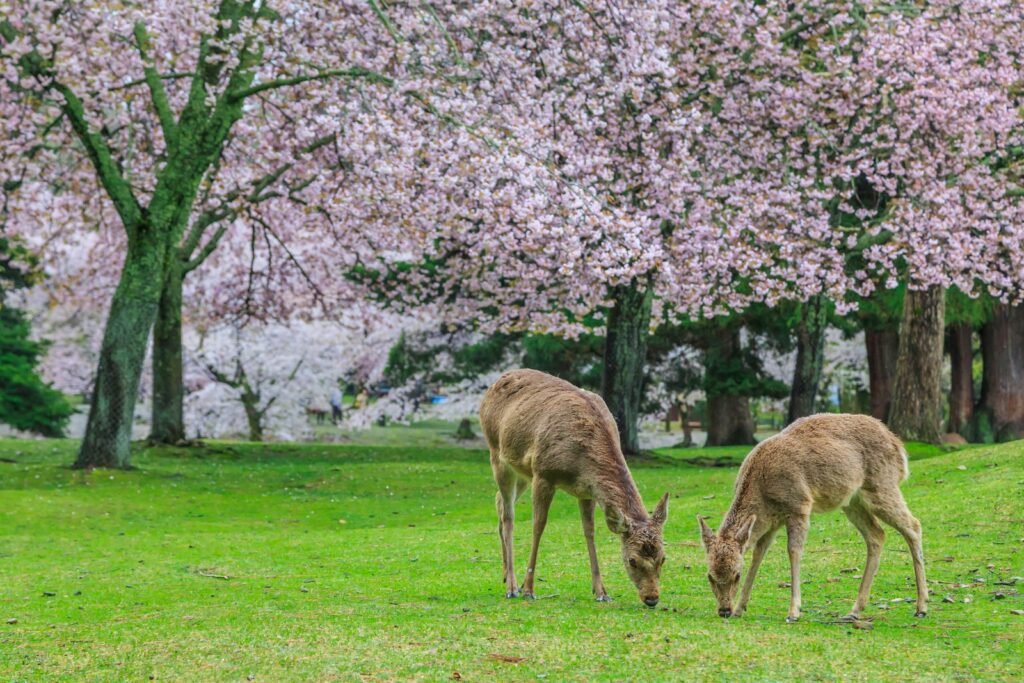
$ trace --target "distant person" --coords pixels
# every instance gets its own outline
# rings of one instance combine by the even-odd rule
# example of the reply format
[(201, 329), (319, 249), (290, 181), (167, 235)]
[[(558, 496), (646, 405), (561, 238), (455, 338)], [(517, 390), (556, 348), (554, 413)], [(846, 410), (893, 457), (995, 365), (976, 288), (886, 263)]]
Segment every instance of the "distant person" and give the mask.
[(410, 397), (412, 401), (412, 412), (415, 413), (419, 410), (421, 403), (425, 396), (425, 391), (422, 379), (417, 379), (414, 384), (410, 393)]
[(356, 396), (352, 406), (354, 410), (358, 410), (362, 408), (367, 404), (369, 396), (367, 390), (364, 386)]
[(342, 406), (343, 404), (343, 393), (340, 387), (335, 387), (332, 392), (329, 400), (332, 412), (332, 421), (336, 426), (343, 418)]

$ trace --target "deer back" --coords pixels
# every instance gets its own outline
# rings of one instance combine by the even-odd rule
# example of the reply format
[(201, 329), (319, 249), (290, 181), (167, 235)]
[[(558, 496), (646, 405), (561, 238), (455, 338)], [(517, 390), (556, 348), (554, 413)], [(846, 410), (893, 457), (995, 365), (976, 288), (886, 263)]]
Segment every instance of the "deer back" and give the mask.
[(481, 404), (480, 412), (481, 426), (492, 452), (524, 474), (534, 473), (567, 485), (580, 479), (592, 485), (603, 475), (629, 473), (619, 446), (618, 432), (613, 419), (602, 399), (593, 393), (580, 389), (565, 381), (537, 371), (522, 369), (506, 373), (488, 389)]

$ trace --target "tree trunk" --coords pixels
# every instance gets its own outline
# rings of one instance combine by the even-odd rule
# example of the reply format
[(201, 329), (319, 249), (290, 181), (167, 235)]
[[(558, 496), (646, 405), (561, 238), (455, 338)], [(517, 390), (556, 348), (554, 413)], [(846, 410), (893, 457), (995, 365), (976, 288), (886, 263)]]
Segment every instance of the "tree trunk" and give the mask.
[(880, 330), (864, 329), (869, 375), (870, 410), (872, 417), (887, 422), (892, 400), (892, 389), (898, 352), (899, 334), (894, 330)]
[(788, 409), (787, 424), (814, 413), (823, 366), (828, 309), (825, 297), (819, 295), (812, 298), (802, 305), (801, 319), (796, 328), (797, 353)]
[[(707, 396), (707, 438), (705, 446), (741, 445), (752, 445), (756, 443), (754, 435), (755, 427), (749, 404), (749, 397), (716, 392), (712, 387)], [(712, 344), (705, 353), (706, 379), (709, 374), (713, 375), (717, 368), (728, 368), (742, 362), (740, 331), (739, 327), (726, 327), (715, 331)]]
[(173, 257), (168, 265), (153, 332), (153, 344), (152, 355), (153, 377), (152, 416), (149, 441), (158, 444), (174, 444), (185, 440), (183, 412), (184, 389), (183, 380), (182, 329), (182, 265), (180, 259)]
[(749, 397), (743, 396), (722, 395), (707, 398), (708, 418), (708, 431), (705, 446), (752, 445), (757, 443), (754, 435), (755, 427), (749, 404)]
[(129, 246), (117, 289), (114, 294), (101, 345), (98, 366), (86, 429), (74, 467), (79, 468), (105, 467), (130, 468), (130, 446), (134, 413), (148, 338), (155, 319), (160, 296), (165, 252), (154, 240), (139, 240)]
[(653, 295), (650, 289), (642, 290), (634, 286), (618, 286), (613, 291), (614, 304), (609, 315), (605, 343), (604, 365), (602, 379), (602, 395), (617, 424), (623, 453), (628, 456), (639, 454), (638, 424), (641, 406), (643, 385), (643, 374)]
[(473, 431), (471, 421), (467, 418), (463, 418), (458, 425), (455, 434), (455, 438), (458, 440), (473, 440), (477, 438), (477, 436)]
[(995, 441), (1000, 442), (1024, 438), (1024, 305), (1010, 306), (1001, 303), (996, 305), (991, 319), (982, 327), (981, 340), (983, 367), (981, 398), (975, 411), (973, 434), (976, 440), (988, 443)]
[(258, 409), (258, 398), (249, 396), (247, 390), (243, 390), (243, 394), (241, 398), (246, 415), (249, 429), (249, 440), (255, 442), (261, 442), (263, 439), (263, 433), (262, 422), (263, 412)]
[(688, 403), (682, 403), (680, 409), (680, 422), (683, 433), (683, 439), (682, 446), (688, 448), (693, 445), (692, 432), (690, 425), (690, 411)]
[(973, 417), (974, 399), (972, 366), (973, 362), (972, 337), (972, 328), (970, 324), (957, 324), (949, 328), (949, 348), (951, 367), (951, 386), (949, 398), (949, 419), (947, 427), (948, 432), (963, 434), (967, 429)]
[(889, 425), (902, 439), (938, 443), (940, 438), (942, 410), (941, 375), (943, 352), (945, 293), (942, 287), (932, 287), (926, 290), (908, 290), (905, 296)]

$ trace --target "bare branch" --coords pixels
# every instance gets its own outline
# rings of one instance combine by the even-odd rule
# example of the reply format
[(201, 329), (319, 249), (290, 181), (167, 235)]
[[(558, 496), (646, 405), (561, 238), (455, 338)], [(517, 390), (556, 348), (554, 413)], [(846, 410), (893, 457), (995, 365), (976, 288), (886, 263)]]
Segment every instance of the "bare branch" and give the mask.
[(183, 268), (183, 273), (189, 273), (203, 263), (216, 248), (227, 230), (227, 224), (221, 224), (211, 237), (196, 256), (185, 261)]
[(315, 300), (323, 303), (326, 299), (324, 293), (310, 276), (301, 263), (288, 247), (284, 240), (278, 235), (268, 223), (258, 216), (253, 216), (254, 220), (263, 227), (265, 234), (271, 235), (284, 251), (289, 261), (293, 263), (303, 278), (313, 291)]
[[(238, 215), (238, 210), (225, 207), (220, 209), (207, 211), (201, 215), (194, 224), (181, 250), (185, 263), (184, 272), (190, 272), (199, 266), (214, 250), (226, 231), (226, 227), (221, 226), (195, 257), (191, 257), (207, 228), (224, 220), (232, 219)], [(277, 193), (267, 193), (266, 190), (276, 182), (289, 170), (294, 166), (294, 162), (289, 162), (266, 174), (255, 182), (252, 189), (244, 198), (253, 205), (281, 195)], [(337, 135), (332, 133), (318, 138), (300, 150), (300, 154), (308, 154), (332, 143), (337, 139)], [(229, 203), (243, 195), (241, 189), (236, 189), (226, 195), (225, 201)]]

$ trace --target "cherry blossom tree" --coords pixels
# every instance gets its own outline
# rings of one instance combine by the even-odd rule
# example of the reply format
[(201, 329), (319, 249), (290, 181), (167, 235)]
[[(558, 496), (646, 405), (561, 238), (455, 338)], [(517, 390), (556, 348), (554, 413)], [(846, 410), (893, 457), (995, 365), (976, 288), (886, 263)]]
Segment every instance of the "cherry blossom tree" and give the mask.
[[(484, 328), (551, 330), (573, 335), (589, 328), (604, 333), (606, 343), (603, 394), (618, 422), (625, 452), (636, 453), (642, 363), (648, 330), (666, 316), (721, 313), (750, 301), (826, 291), (841, 297), (848, 280), (817, 187), (788, 182), (784, 166), (789, 141), (772, 133), (763, 107), (767, 76), (801, 69), (798, 56), (782, 50), (786, 16), (745, 2), (538, 3), (525, 12), (479, 2), (462, 22), (473, 29), (453, 34), (453, 41), (481, 75), (475, 87), (489, 93), (488, 122), (498, 120), (530, 157), (544, 161), (542, 169), (512, 161), (483, 178), (465, 177), (480, 167), (467, 157), (448, 165), (445, 202), (458, 202), (447, 221), (407, 219), (417, 227), (395, 237), (373, 263), (360, 263), (378, 288), (446, 301), (455, 317), (485, 319)], [(544, 192), (523, 198), (527, 181)]]
[(307, 439), (314, 435), (307, 408), (323, 407), (340, 380), (367, 386), (381, 381), (389, 351), (404, 329), (419, 330), (423, 320), (383, 315), (365, 307), (355, 308), (336, 321), (247, 322), (241, 325), (220, 321), (200, 319), (185, 331), (185, 382), (189, 391), (185, 401), (190, 437), (220, 437), (244, 434), (253, 442), (269, 437), (279, 440)]
[[(1019, 169), (1014, 161), (1020, 145), (1019, 85), (1022, 78), (1022, 46), (1015, 36), (1022, 10), (1018, 3), (978, 2), (933, 2), (911, 7), (877, 5), (861, 15), (855, 11), (834, 14), (828, 23), (807, 22), (800, 36), (822, 66), (815, 73), (826, 73), (815, 100), (821, 104), (811, 114), (822, 156), (848, 170), (835, 175), (868, 186), (871, 203), (862, 202), (856, 189), (837, 208), (844, 216), (868, 220), (867, 231), (861, 235), (866, 267), (856, 275), (891, 284), (897, 276), (908, 283), (890, 416), (891, 425), (903, 436), (934, 441), (938, 439), (942, 398), (939, 389), (945, 289), (951, 285), (972, 293), (989, 292), (1001, 297), (1019, 297), (1021, 278)], [(866, 30), (845, 28), (864, 23)], [(829, 39), (838, 30), (844, 38)]]
[[(398, 217), (377, 203), (371, 213), (403, 229), (386, 239), (375, 221), (376, 262), (359, 262), (365, 280), (406, 303), (426, 298), (445, 301), (453, 315), (499, 328), (555, 329), (571, 335), (592, 324), (606, 335), (604, 392), (622, 431), (624, 450), (634, 451), (639, 369), (647, 330), (664, 319), (682, 315), (708, 316), (741, 309), (752, 301), (804, 300), (826, 294), (845, 311), (857, 297), (906, 279), (914, 292), (953, 285), (1008, 297), (1019, 293), (1021, 253), (1018, 167), (1013, 160), (1021, 129), (1017, 101), (1020, 79), (1019, 4), (997, 0), (900, 5), (820, 1), (774, 6), (746, 2), (535, 4), (525, 13), (480, 2), (460, 20), (474, 29), (452, 33), (452, 40), (481, 75), (476, 85), (491, 95), (485, 112), (558, 178), (554, 185), (535, 168), (511, 165), (504, 176), (466, 177), (481, 167), (475, 158), (454, 149), (442, 187), (456, 220), (414, 215), (419, 206)], [(546, 191), (523, 203), (523, 176)], [(918, 336), (906, 348), (932, 348), (935, 340)], [(495, 214), (504, 196), (521, 199)], [(420, 179), (414, 192), (426, 194), (429, 181)]]
[[(605, 334), (604, 392), (629, 452), (635, 452), (644, 347), (649, 330), (663, 321), (726, 314), (749, 305), (826, 296), (841, 306), (904, 278), (914, 291), (951, 285), (1008, 298), (1018, 293), (1023, 262), (1019, 194), (1020, 5), (1009, 0), (946, 0), (906, 6), (814, 0), (780, 5), (741, 0), (510, 3), (494, 1), (444, 4), (210, 1), (187, 7), (155, 2), (143, 9), (85, 5), (49, 0), (5, 10), (0, 38), (4, 72), (0, 94), (9, 140), (0, 157), (6, 221), (23, 235), (48, 222), (115, 226), (124, 262), (110, 311), (81, 465), (127, 464), (127, 426), (152, 323), (160, 349), (180, 338), (180, 285), (186, 274), (210, 298), (257, 313), (287, 311), (310, 300), (289, 285), (299, 282), (326, 311), (350, 296), (340, 271), (401, 308), (439, 302), (449, 318), (474, 322), (484, 332), (502, 329)], [(173, 350), (153, 373), (158, 386), (179, 386)]]
[[(294, 196), (319, 168), (332, 168), (344, 163), (331, 145), (347, 134), (345, 112), (380, 94), (381, 106), (430, 103), (415, 87), (429, 76), (437, 52), (416, 31), (440, 34), (428, 13), (409, 7), (404, 23), (394, 24), (374, 0), (365, 3), (303, 2), (266, 3), (259, 0), (233, 0), (137, 5), (87, 4), (47, 0), (5, 6), (0, 24), (1, 94), (6, 140), (0, 160), (5, 218), (21, 234), (47, 222), (119, 226), (121, 272), (110, 304), (88, 424), (76, 466), (127, 466), (131, 419), (149, 332), (159, 317), (158, 344), (176, 335), (181, 278), (217, 248), (241, 214), (264, 210), (268, 214), (247, 217), (263, 226), (262, 238), (286, 244), (289, 230), (302, 228), (302, 202)], [(180, 362), (172, 352), (169, 364), (155, 367), (158, 386), (175, 384)], [(44, 205), (37, 198), (55, 193), (55, 202)], [(404, 27), (407, 40), (394, 39)]]

